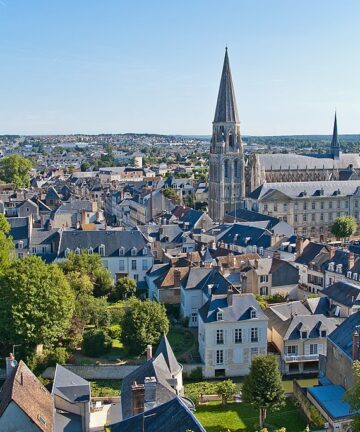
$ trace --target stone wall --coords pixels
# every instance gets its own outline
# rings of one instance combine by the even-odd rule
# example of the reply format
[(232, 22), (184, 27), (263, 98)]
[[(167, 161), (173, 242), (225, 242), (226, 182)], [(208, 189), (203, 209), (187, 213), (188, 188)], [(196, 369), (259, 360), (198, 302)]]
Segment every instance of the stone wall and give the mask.
[[(89, 365), (85, 366), (75, 365), (66, 365), (65, 367), (76, 374), (83, 378), (87, 380), (120, 380), (132, 372), (140, 366), (138, 365)], [(42, 374), (43, 378), (50, 379), (54, 379), (55, 367), (48, 367)]]

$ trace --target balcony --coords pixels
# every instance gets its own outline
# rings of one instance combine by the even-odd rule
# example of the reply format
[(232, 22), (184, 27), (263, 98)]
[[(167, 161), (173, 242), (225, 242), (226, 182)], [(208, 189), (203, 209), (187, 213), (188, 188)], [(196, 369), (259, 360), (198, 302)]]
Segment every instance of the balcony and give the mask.
[(308, 355), (284, 355), (283, 358), (286, 364), (287, 363), (303, 362), (318, 361), (319, 359), (319, 354), (310, 354)]

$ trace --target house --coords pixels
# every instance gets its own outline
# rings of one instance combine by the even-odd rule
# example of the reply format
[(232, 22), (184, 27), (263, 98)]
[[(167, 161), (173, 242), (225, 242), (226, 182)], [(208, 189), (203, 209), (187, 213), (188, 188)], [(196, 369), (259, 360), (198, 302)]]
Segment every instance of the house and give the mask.
[(54, 430), (53, 409), (53, 401), (52, 396), (25, 364), (22, 360), (18, 364), (11, 354), (6, 360), (7, 368), (7, 377), (0, 391), (0, 430), (8, 432), (17, 432), (21, 431), (32, 432), (50, 432)]
[(268, 340), (275, 346), (281, 357), (281, 367), (284, 374), (297, 374), (316, 373), (319, 369), (319, 355), (326, 356), (326, 345), (327, 337), (336, 327), (339, 322), (337, 319), (328, 317), (323, 312), (327, 313), (329, 309), (329, 302), (324, 298), (314, 298), (304, 302), (298, 301), (273, 305), (271, 305), (264, 312), (269, 319), (268, 328)]
[(236, 294), (230, 289), (226, 294), (212, 294), (206, 303), (198, 311), (198, 331), (199, 351), (203, 364), (203, 375), (208, 378), (224, 376), (242, 376), (248, 374), (254, 356), (267, 353), (267, 326), (268, 318), (261, 309), (253, 294)]
[(360, 286), (347, 282), (343, 281), (339, 281), (323, 289), (320, 293), (320, 297), (326, 296), (329, 300), (333, 315), (339, 317), (347, 317), (354, 313), (358, 312), (360, 309)]
[[(121, 402), (122, 416), (123, 420), (144, 412), (173, 399), (183, 394), (182, 366), (177, 361), (169, 343), (165, 335), (163, 335), (154, 357), (152, 355), (152, 348), (150, 344), (147, 348), (147, 361), (140, 366), (134, 371), (123, 378), (121, 389)], [(192, 409), (194, 409), (193, 403), (186, 398), (186, 405)]]
[(97, 253), (101, 256), (104, 266), (109, 269), (115, 279), (124, 276), (128, 276), (138, 281), (144, 281), (146, 272), (153, 264), (154, 259), (149, 246), (144, 236), (137, 230), (106, 230), (90, 231), (72, 230), (62, 230), (57, 260), (64, 260), (69, 253), (73, 252), (77, 254), (84, 250), (88, 253)]
[(51, 223), (54, 228), (76, 228), (83, 227), (89, 224), (99, 223), (105, 219), (101, 211), (98, 211), (97, 202), (94, 202), (86, 200), (73, 200), (75, 201), (65, 202), (58, 207), (53, 213)]
[(184, 278), (180, 281), (180, 297), (181, 301), (180, 308), (181, 315), (189, 319), (189, 327), (198, 327), (198, 309), (209, 299), (212, 294), (226, 294), (230, 288), (237, 292), (232, 286), (230, 282), (216, 269), (200, 267), (195, 267), (190, 269)]
[(179, 396), (175, 396), (175, 397), (161, 404), (126, 419), (119, 423), (110, 426), (110, 432), (133, 432), (145, 430), (148, 432), (167, 432), (171, 431), (182, 432), (186, 432), (190, 431), (195, 432), (207, 432), (184, 402)]
[(79, 431), (88, 432), (90, 427), (90, 402), (91, 398), (90, 383), (61, 365), (57, 364), (55, 371), (52, 392), (54, 403), (54, 419), (56, 426), (56, 431), (79, 430)]
[(267, 295), (282, 294), (293, 299), (297, 299), (297, 289), (299, 281), (299, 270), (289, 262), (276, 258), (259, 258), (261, 259), (249, 260), (247, 266), (241, 270), (242, 290), (243, 293), (253, 293), (254, 295), (269, 296)]

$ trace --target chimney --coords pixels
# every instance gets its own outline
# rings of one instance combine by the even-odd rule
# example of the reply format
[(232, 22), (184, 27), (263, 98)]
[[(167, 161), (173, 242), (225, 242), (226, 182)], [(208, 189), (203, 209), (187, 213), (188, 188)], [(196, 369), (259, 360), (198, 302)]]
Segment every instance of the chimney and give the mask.
[(334, 257), (335, 255), (336, 250), (335, 247), (331, 246), (330, 249), (329, 254), (330, 252), (330, 259)]
[(138, 384), (135, 380), (131, 386), (131, 400), (132, 416), (144, 412), (144, 398), (145, 392), (144, 385)]
[(297, 255), (301, 255), (303, 253), (304, 247), (304, 239), (302, 237), (298, 237), (300, 238), (297, 238), (296, 245), (296, 249)]
[(254, 268), (257, 269), (258, 268), (258, 264), (259, 264), (257, 259), (255, 259), (254, 262)]
[(153, 359), (152, 358), (152, 346), (150, 343), (148, 346), (147, 344), (146, 350), (147, 360)]
[(349, 270), (354, 266), (355, 262), (355, 256), (353, 252), (349, 252), (348, 255), (348, 270)]
[(144, 404), (144, 409), (145, 411), (154, 407), (156, 403), (156, 394), (157, 382), (155, 377), (145, 377), (144, 384), (145, 391)]
[(281, 259), (281, 255), (280, 251), (275, 251), (273, 254), (273, 258), (275, 259), (279, 259), (279, 260)]
[(92, 201), (92, 211), (95, 212), (98, 210), (98, 206), (96, 201)]
[(233, 304), (233, 292), (230, 286), (227, 291), (227, 302), (228, 306), (232, 306)]
[(353, 338), (352, 355), (352, 359), (353, 361), (358, 360), (359, 356), (359, 334), (357, 330), (355, 328), (355, 331), (353, 333)]
[(86, 211), (87, 210), (83, 209), (81, 211), (81, 226), (84, 227), (86, 223)]
[(7, 378), (11, 376), (17, 365), (17, 361), (16, 361), (14, 356), (13, 353), (10, 353), (8, 357), (6, 357), (6, 376)]
[(180, 286), (181, 274), (180, 270), (176, 269), (174, 271), (174, 287), (178, 287)]

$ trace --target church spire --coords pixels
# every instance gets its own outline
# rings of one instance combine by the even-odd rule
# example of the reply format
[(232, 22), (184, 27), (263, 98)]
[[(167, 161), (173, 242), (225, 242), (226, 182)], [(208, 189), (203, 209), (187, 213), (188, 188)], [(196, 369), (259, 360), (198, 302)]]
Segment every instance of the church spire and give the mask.
[(228, 55), (228, 51), (227, 46), (225, 50), (225, 55), (221, 79), (217, 102), (214, 120), (215, 123), (232, 122), (239, 123), (239, 119), (236, 102), (235, 95), (230, 66)]
[(337, 119), (336, 110), (335, 112), (334, 125), (333, 130), (333, 134), (331, 144), (331, 153), (334, 158), (339, 158), (340, 150), (340, 145), (338, 139), (337, 123)]

